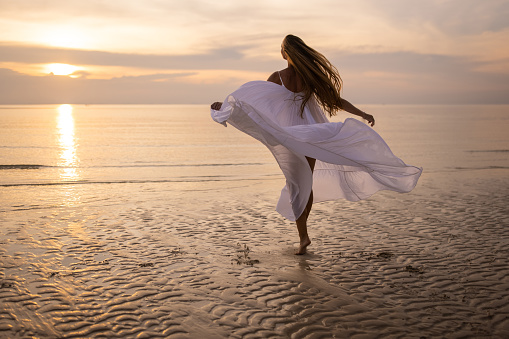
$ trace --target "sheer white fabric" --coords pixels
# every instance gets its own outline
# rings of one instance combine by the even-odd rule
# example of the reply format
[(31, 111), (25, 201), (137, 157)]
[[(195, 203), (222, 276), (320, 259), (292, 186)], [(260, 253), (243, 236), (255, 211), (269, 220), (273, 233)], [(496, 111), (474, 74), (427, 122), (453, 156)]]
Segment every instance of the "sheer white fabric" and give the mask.
[[(300, 116), (301, 96), (275, 83), (263, 81), (253, 81), (245, 84), (227, 97), (220, 110), (210, 110), (213, 120), (226, 126), (227, 122), (241, 131), (260, 141), (272, 152), (286, 179), (286, 184), (282, 191), (276, 210), (287, 219), (294, 221), (301, 215), (305, 208), (312, 189), (315, 202), (344, 198), (350, 201), (364, 200), (379, 190), (390, 190), (398, 192), (410, 192), (415, 186), (422, 171), (421, 168), (407, 165), (393, 154), (387, 144), (372, 128), (357, 120), (348, 118), (342, 123), (330, 123), (314, 99), (308, 101), (302, 117)], [(305, 156), (317, 159), (314, 172), (312, 173)]]

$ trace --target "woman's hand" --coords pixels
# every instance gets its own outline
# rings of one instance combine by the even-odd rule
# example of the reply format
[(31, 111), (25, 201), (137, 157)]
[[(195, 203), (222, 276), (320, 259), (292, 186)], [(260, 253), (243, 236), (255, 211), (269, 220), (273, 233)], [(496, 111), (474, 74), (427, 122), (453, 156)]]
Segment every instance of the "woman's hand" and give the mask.
[(220, 110), (222, 105), (222, 103), (220, 102), (215, 102), (211, 104), (211, 109), (216, 110)]
[(343, 98), (341, 98), (341, 101), (342, 109), (348, 112), (357, 116), (359, 116), (364, 119), (368, 121), (368, 125), (374, 126), (375, 122), (375, 120), (373, 116), (369, 114), (362, 111)]
[(362, 118), (366, 120), (371, 127), (373, 127), (375, 123), (375, 120), (373, 116), (369, 114), (365, 113), (363, 113)]

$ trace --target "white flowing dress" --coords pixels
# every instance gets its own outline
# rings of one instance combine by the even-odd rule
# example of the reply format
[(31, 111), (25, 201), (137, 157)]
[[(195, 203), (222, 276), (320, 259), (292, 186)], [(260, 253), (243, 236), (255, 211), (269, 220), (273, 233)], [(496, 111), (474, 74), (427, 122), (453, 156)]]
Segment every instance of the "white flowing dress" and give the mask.
[[(311, 191), (313, 191), (314, 202), (318, 202), (342, 198), (352, 201), (362, 200), (381, 190), (390, 190), (398, 192), (409, 192), (414, 188), (422, 172), (421, 168), (407, 165), (393, 154), (387, 144), (371, 127), (355, 119), (349, 118), (342, 122), (329, 122), (314, 98), (309, 99), (301, 118), (300, 111), (302, 97), (299, 93), (295, 93), (278, 84), (265, 81), (252, 81), (243, 85), (226, 98), (220, 110), (211, 110), (212, 120), (227, 126), (226, 122), (263, 143), (272, 153), (279, 165), (286, 179), (286, 185), (282, 190), (276, 209), (285, 218), (294, 221), (301, 215), (307, 204)], [(313, 173), (305, 157), (317, 159)]]

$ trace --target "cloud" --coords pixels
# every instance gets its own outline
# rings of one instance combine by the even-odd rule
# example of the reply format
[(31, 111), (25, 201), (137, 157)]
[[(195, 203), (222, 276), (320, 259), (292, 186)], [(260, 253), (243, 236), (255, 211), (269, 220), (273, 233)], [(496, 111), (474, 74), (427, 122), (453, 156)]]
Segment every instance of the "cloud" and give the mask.
[[(251, 56), (245, 52), (245, 47), (237, 46), (212, 50), (207, 53), (182, 55), (169, 55), (122, 53), (46, 47), (42, 46), (0, 43), (0, 62), (14, 62), (30, 64), (61, 63), (76, 65), (118, 66), (145, 69), (162, 70), (233, 70), (271, 72), (276, 68), (284, 66), (284, 62), (280, 59), (258, 58)], [(344, 52), (340, 53), (336, 52), (327, 55), (340, 70), (344, 67), (361, 71), (367, 71), (371, 70), (387, 72), (432, 73), (447, 73), (470, 72), (476, 69), (488, 68), (492, 65), (496, 65), (508, 60), (496, 60), (474, 61), (466, 57), (435, 54), (425, 54), (400, 51), (402, 52), (368, 52), (360, 53)]]
[[(330, 56), (331, 61), (337, 66), (344, 80), (344, 96), (355, 103), (393, 104), (398, 103), (438, 104), (509, 103), (509, 74), (477, 71), (484, 64), (464, 58), (439, 55), (425, 55), (407, 52), (394, 52), (396, 53), (334, 54)], [(91, 79), (84, 76), (74, 79), (63, 76), (29, 76), (6, 69), (0, 70), (0, 104), (47, 103), (66, 103), (167, 104), (206, 103), (222, 100), (242, 83), (241, 77), (219, 78), (215, 81), (199, 81), (199, 70), (191, 70), (181, 71), (171, 68), (172, 74), (152, 72), (141, 76), (127, 76), (108, 79)], [(124, 64), (132, 66), (148, 63), (154, 56), (145, 56), (117, 55)], [(212, 69), (227, 66), (219, 56), (207, 65)], [(262, 68), (268, 74), (281, 67), (269, 67), (262, 62), (255, 67)], [(246, 59), (239, 59), (237, 65), (241, 69), (245, 69)], [(158, 66), (172, 67), (176, 64), (164, 61)], [(116, 59), (108, 54), (108, 62), (112, 62)], [(87, 58), (98, 55), (86, 54)], [(190, 64), (182, 64), (187, 68)]]
[(412, 74), (419, 73), (443, 73), (463, 71), (468, 71), (469, 65), (468, 60), (460, 57), (431, 54), (422, 54), (410, 52), (383, 52), (381, 53), (346, 53), (333, 55), (331, 59), (336, 61), (338, 66), (344, 65), (348, 68), (363, 71), (375, 70), (387, 72), (406, 73)]
[(395, 25), (406, 26), (420, 26), (431, 25), (444, 32), (455, 36), (479, 34), (488, 31), (496, 32), (509, 28), (509, 2), (505, 0), (486, 0), (482, 1), (474, 0), (385, 0), (383, 1), (367, 1), (372, 8), (376, 10), (377, 14), (386, 18)]
[(136, 77), (131, 76), (108, 79), (71, 78), (66, 76), (31, 76), (5, 69), (0, 69), (0, 104), (59, 104), (63, 103), (78, 104), (110, 104), (114, 103), (125, 104), (187, 104), (206, 103), (223, 99), (227, 93), (233, 91), (238, 84), (217, 86), (213, 84), (199, 84), (187, 83), (179, 80), (180, 77), (185, 77), (193, 73), (165, 74), (154, 74)]
[(149, 3), (154, 1), (150, 0), (146, 0), (141, 3), (134, 1), (115, 1), (89, 0), (85, 1), (77, 0), (68, 0), (64, 1), (56, 0), (31, 0), (30, 2), (24, 1), (0, 0), (0, 5), (4, 16), (25, 20), (49, 20), (85, 17), (118, 17), (135, 18), (137, 13), (150, 8)]
[(30, 45), (0, 43), (0, 62), (38, 63), (63, 63), (77, 65), (119, 66), (152, 69), (213, 69), (248, 70), (261, 70), (276, 66), (274, 60), (250, 60), (245, 54), (242, 47), (233, 46), (226, 48), (215, 49), (203, 54), (172, 55), (162, 54), (144, 54), (109, 52), (59, 48)]
[(509, 99), (505, 93), (509, 93), (509, 73), (483, 72), (478, 69), (493, 63), (475, 61), (462, 57), (404, 52), (386, 53), (346, 54), (332, 56), (331, 60), (336, 64), (344, 80), (345, 92), (359, 102), (391, 103), (453, 104), (496, 103), (500, 104), (509, 103)]

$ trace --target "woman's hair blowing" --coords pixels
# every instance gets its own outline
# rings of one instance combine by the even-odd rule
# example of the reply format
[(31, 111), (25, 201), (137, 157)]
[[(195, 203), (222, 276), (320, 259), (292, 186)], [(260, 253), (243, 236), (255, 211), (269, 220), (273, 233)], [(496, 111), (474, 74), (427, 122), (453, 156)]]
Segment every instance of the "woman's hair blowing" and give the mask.
[(291, 66), (293, 66), (303, 82), (303, 89), (304, 95), (301, 107), (301, 116), (307, 103), (313, 94), (321, 107), (331, 116), (335, 115), (337, 110), (343, 109), (340, 94), (342, 86), (342, 80), (336, 68), (320, 53), (305, 44), (303, 40), (296, 36), (292, 35), (287, 35), (283, 42), (283, 51)]

